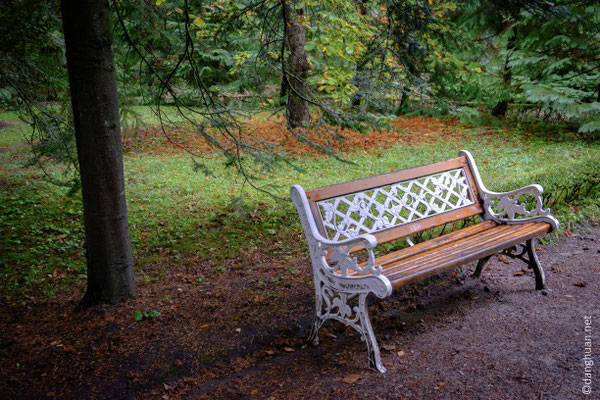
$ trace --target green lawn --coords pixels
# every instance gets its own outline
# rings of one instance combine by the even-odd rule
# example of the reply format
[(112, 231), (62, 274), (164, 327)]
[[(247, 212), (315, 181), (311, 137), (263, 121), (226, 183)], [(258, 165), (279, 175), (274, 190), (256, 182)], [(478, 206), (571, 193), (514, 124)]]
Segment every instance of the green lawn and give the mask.
[[(167, 260), (172, 266), (191, 257), (211, 258), (227, 267), (226, 260), (235, 256), (240, 250), (269, 245), (273, 252), (289, 247), (290, 243), (278, 243), (300, 228), (292, 203), (248, 188), (242, 192), (243, 179), (232, 169), (224, 166), (224, 158), (215, 155), (202, 160), (212, 171), (212, 177), (195, 171), (189, 156), (154, 154), (150, 153), (130, 153), (125, 156), (125, 174), (129, 215), (137, 275), (145, 277), (147, 265)], [(488, 189), (507, 190), (530, 183), (541, 183), (549, 193), (556, 188), (564, 188), (590, 176), (600, 177), (598, 162), (600, 143), (579, 142), (573, 135), (558, 130), (551, 135), (548, 126), (523, 135), (518, 126), (507, 129), (479, 127), (464, 128), (466, 133), (454, 139), (425, 144), (397, 146), (382, 152), (357, 152), (346, 157), (354, 163), (341, 163), (331, 158), (299, 158), (295, 163), (301, 170), (286, 166), (270, 172), (257, 185), (268, 185), (272, 195), (286, 198), (290, 186), (297, 183), (310, 188), (443, 160), (455, 156), (460, 149), (469, 149), (473, 153)], [(68, 189), (50, 184), (38, 168), (27, 164), (30, 157), (23, 135), (26, 126), (20, 124), (0, 129), (0, 296), (24, 302), (53, 294), (57, 291), (85, 282), (85, 266), (81, 220), (82, 213), (80, 195), (68, 196)], [(582, 198), (568, 205), (559, 197), (553, 211), (566, 226), (586, 218), (598, 219), (600, 196), (597, 186)], [(150, 124), (154, 122), (147, 109), (139, 108), (142, 120)], [(244, 213), (237, 212), (235, 200), (241, 195), (246, 207)], [(0, 120), (15, 120), (15, 113), (2, 113)], [(61, 166), (51, 166), (52, 173), (59, 173)]]

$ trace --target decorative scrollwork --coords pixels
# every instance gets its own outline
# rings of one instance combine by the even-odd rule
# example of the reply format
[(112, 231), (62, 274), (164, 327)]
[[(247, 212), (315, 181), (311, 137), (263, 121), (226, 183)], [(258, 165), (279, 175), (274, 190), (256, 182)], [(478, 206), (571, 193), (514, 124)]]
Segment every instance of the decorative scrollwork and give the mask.
[(335, 291), (324, 285), (322, 285), (323, 307), (321, 317), (325, 319), (334, 319), (342, 322), (349, 326), (351, 326), (361, 333), (363, 333), (359, 324), (360, 318), (358, 305), (349, 305), (350, 301), (357, 298), (358, 294), (349, 294)]
[(511, 247), (502, 251), (501, 253), (511, 258), (516, 259), (521, 259), (519, 260), (526, 262), (524, 263), (530, 264), (530, 260), (525, 256), (528, 254), (528, 248), (526, 244), (520, 244)]
[(352, 238), (365, 233), (371, 233), (423, 219), (434, 215), (474, 204), (474, 200), (463, 168), (459, 168), (432, 175), (404, 181), (364, 191), (324, 200), (317, 202), (327, 236), (332, 240), (339, 240), (347, 238)]
[(336, 290), (326, 285), (323, 281), (318, 281), (316, 287), (317, 291), (316, 295), (317, 299), (317, 313), (315, 322), (309, 338), (313, 343), (318, 344), (318, 332), (323, 323), (327, 320), (331, 319), (339, 321), (355, 329), (360, 335), (362, 340), (366, 343), (369, 354), (369, 362), (371, 367), (381, 372), (385, 372), (386, 370), (381, 361), (379, 347), (369, 319), (366, 301), (368, 293), (347, 293)]
[(349, 276), (348, 271), (353, 271), (362, 274), (370, 273), (378, 277), (382, 272), (381, 267), (374, 267), (374, 254), (372, 249), (367, 249), (369, 259), (364, 267), (360, 267), (356, 257), (350, 256), (349, 249), (345, 246), (334, 246), (332, 249), (329, 261), (329, 269), (333, 271), (338, 272), (343, 276)]
[(526, 218), (539, 217), (545, 217), (550, 215), (550, 209), (544, 209), (541, 194), (543, 190), (539, 185), (531, 185), (509, 192), (504, 193), (484, 192), (484, 206), (492, 218), (501, 221), (513, 221)]

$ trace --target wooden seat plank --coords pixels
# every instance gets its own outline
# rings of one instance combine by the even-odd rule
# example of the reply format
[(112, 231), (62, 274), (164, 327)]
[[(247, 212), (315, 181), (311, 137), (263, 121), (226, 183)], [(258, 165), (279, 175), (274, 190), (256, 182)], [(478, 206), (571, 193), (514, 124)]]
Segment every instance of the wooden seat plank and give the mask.
[(530, 224), (523, 224), (521, 229), (509, 231), (509, 233), (501, 236), (490, 236), (487, 240), (467, 242), (462, 242), (462, 246), (456, 246), (450, 251), (440, 254), (436, 253), (435, 250), (431, 250), (430, 256), (415, 263), (405, 263), (398, 265), (392, 265), (383, 271), (384, 275), (391, 281), (394, 288), (400, 287), (412, 281), (426, 278), (428, 273), (439, 273), (441, 269), (448, 269), (488, 256), (537, 236), (548, 231), (550, 226), (544, 223), (532, 223)]
[(385, 272), (395, 268), (401, 267), (406, 264), (413, 264), (418, 263), (431, 257), (434, 253), (442, 256), (454, 253), (461, 247), (465, 247), (496, 238), (501, 238), (505, 236), (510, 235), (513, 231), (512, 227), (507, 225), (500, 225), (500, 226), (488, 229), (485, 231), (449, 242), (443, 244), (439, 246), (429, 248), (425, 251), (418, 254), (411, 254), (404, 257), (391, 259), (383, 263), (379, 263), (379, 259), (376, 259), (376, 264), (381, 265)]

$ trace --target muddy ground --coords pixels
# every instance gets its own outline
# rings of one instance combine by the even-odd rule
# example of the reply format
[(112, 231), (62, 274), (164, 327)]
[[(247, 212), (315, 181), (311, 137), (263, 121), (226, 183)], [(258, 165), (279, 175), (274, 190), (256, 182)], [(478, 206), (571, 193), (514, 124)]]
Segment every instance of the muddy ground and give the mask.
[[(592, 226), (556, 239), (556, 243), (540, 246), (539, 257), (546, 270), (547, 290), (536, 292), (533, 274), (521, 262), (494, 257), (479, 280), (471, 278), (472, 264), (430, 282), (396, 291), (389, 299), (373, 301), (369, 310), (388, 373), (382, 374), (367, 369), (366, 348), (356, 333), (338, 323), (329, 323), (321, 333), (322, 343), (318, 348), (303, 343), (310, 325), (313, 303), (309, 260), (301, 246), (282, 259), (275, 242), (269, 254), (243, 254), (229, 271), (209, 275), (216, 268), (201, 260), (188, 260), (158, 281), (138, 282), (138, 303), (117, 307), (104, 306), (78, 313), (73, 312), (82, 288), (41, 303), (23, 305), (3, 303), (0, 312), (0, 398), (7, 399), (328, 399), (600, 399), (600, 227)], [(591, 349), (593, 361), (590, 395), (584, 395), (585, 317), (590, 321)], [(162, 315), (137, 321), (131, 317), (136, 310), (158, 310)], [(284, 269), (287, 264), (297, 264), (297, 269)]]

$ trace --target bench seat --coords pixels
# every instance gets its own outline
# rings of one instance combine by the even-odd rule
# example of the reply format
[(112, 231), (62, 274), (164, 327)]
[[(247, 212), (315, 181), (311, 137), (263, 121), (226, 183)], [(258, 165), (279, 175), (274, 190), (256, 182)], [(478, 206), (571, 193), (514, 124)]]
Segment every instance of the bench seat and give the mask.
[[(419, 281), (446, 270), (451, 270), (466, 263), (484, 258), (521, 243), (547, 232), (551, 229), (550, 224), (542, 222), (532, 222), (516, 225), (499, 225), (490, 220), (482, 223), (450, 233), (441, 236), (385, 255), (375, 259), (375, 267), (382, 267), (382, 274), (389, 279), (394, 289)], [(362, 274), (355, 272), (349, 276), (357, 276)]]

